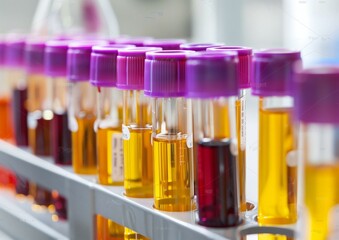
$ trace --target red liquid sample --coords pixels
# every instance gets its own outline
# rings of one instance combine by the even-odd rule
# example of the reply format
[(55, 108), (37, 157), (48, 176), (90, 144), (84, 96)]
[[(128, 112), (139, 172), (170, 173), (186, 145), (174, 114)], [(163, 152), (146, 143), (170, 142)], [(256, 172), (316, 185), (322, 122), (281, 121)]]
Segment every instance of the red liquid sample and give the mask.
[(33, 195), (34, 200), (35, 204), (42, 206), (44, 206), (48, 207), (52, 202), (52, 195), (50, 191), (38, 185), (37, 185), (34, 190), (35, 190), (32, 195)]
[(11, 115), (11, 108), (10, 99), (7, 97), (0, 97), (0, 139), (12, 141), (14, 136), (13, 129)]
[(56, 195), (55, 192), (52, 193), (53, 197), (53, 204), (55, 208), (55, 212), (59, 219), (60, 220), (67, 220), (67, 201), (64, 197), (57, 193)]
[(0, 187), (8, 188), (13, 189), (15, 185), (15, 181), (16, 181), (14, 173), (10, 170), (1, 166), (0, 167)]
[(29, 129), (29, 135), (30, 147), (32, 148), (32, 152), (36, 155), (43, 156), (47, 156), (51, 155), (51, 135), (50, 137), (51, 129), (51, 120), (47, 120), (41, 117), (36, 118), (31, 121), (36, 121), (36, 125), (35, 129)]
[(67, 113), (63, 113), (65, 114), (54, 114), (54, 116), (52, 122), (52, 150), (53, 158), (56, 164), (65, 165), (72, 165), (72, 154), (71, 137), (71, 133), (68, 128), (68, 117)]
[(17, 194), (19, 194), (27, 196), (29, 195), (29, 183), (27, 179), (18, 175), (16, 175), (16, 180), (15, 189)]
[(198, 143), (198, 156), (197, 161), (198, 174), (197, 178), (198, 192), (197, 196), (198, 204), (198, 214), (199, 218), (198, 223), (201, 225), (213, 227), (229, 227), (238, 225), (240, 223), (239, 208), (239, 202), (237, 184), (237, 176), (236, 157), (231, 153), (229, 140), (224, 140), (222, 141), (205, 141)]
[(14, 89), (13, 93), (12, 106), (13, 117), (14, 129), (14, 135), (17, 147), (18, 146), (28, 146), (28, 137), (27, 116), (27, 110), (26, 106), (27, 96), (27, 89)]

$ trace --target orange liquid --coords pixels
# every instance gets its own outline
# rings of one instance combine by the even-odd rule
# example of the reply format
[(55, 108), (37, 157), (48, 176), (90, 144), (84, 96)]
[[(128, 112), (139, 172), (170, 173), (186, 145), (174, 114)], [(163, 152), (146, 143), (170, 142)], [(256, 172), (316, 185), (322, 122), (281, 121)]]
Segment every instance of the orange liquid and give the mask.
[(13, 141), (14, 135), (13, 127), (12, 123), (11, 114), (11, 104), (10, 99), (5, 97), (1, 97), (0, 100), (0, 139), (6, 140), (9, 141)]
[(75, 173), (84, 174), (96, 174), (97, 172), (96, 139), (96, 135), (93, 127), (95, 119), (95, 116), (88, 116), (85, 118), (77, 118), (78, 129), (76, 132), (72, 132), (72, 160), (73, 168)]
[(97, 240), (124, 240), (124, 227), (110, 220), (99, 215), (97, 215)]

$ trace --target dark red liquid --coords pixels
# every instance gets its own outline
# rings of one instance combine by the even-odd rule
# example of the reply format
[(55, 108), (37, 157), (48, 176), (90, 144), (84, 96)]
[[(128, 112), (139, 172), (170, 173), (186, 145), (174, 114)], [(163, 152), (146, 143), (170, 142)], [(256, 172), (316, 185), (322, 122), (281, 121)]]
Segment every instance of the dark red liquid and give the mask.
[[(32, 131), (32, 139), (29, 140), (31, 141), (30, 146), (34, 154), (36, 155), (43, 156), (47, 156), (51, 155), (51, 132), (52, 122), (51, 120), (47, 120), (41, 117), (36, 119), (32, 120), (36, 122), (36, 128), (34, 129), (29, 129), (29, 131)], [(31, 139), (31, 134), (30, 137)]]
[(53, 203), (55, 207), (55, 211), (60, 220), (67, 220), (67, 200), (62, 196), (58, 194), (54, 195), (53, 196)]
[(33, 193), (34, 201), (35, 203), (41, 206), (44, 206), (48, 207), (52, 202), (52, 195), (50, 191), (38, 185), (35, 190), (34, 195)]
[(4, 187), (13, 189), (14, 188), (16, 179), (15, 178), (15, 174), (10, 170), (4, 167), (0, 166), (0, 187)]
[(12, 104), (13, 119), (14, 125), (14, 129), (16, 145), (19, 146), (28, 146), (28, 137), (27, 116), (27, 110), (26, 106), (27, 96), (27, 90), (26, 88), (24, 89), (14, 89), (13, 93)]
[(16, 180), (15, 189), (17, 194), (19, 194), (27, 196), (29, 195), (29, 183), (27, 179), (18, 175), (16, 175)]
[(68, 128), (68, 118), (67, 113), (63, 113), (65, 114), (54, 114), (54, 116), (52, 122), (52, 152), (54, 160), (56, 164), (67, 165), (71, 165), (72, 163), (72, 156), (71, 137), (71, 133)]
[(198, 143), (198, 151), (197, 162), (198, 174), (197, 178), (198, 192), (197, 196), (198, 204), (198, 214), (199, 218), (198, 223), (205, 226), (216, 227), (228, 227), (237, 225), (240, 223), (238, 194), (237, 183), (237, 172), (236, 157), (231, 153), (229, 140), (222, 141), (204, 141)]

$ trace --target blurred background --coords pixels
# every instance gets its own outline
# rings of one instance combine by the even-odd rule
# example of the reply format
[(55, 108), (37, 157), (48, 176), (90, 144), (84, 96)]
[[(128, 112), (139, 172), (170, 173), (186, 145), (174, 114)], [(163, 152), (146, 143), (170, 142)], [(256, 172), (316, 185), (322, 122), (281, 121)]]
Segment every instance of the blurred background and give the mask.
[[(333, 64), (339, 62), (339, 23), (336, 12), (339, 7), (339, 0), (207, 0), (110, 0), (120, 31), (120, 35), (143, 36), (150, 36), (158, 38), (181, 38), (196, 42), (221, 42), (231, 45), (242, 45), (256, 48), (286, 47), (302, 51), (304, 65), (309, 65), (329, 63)], [(0, 0), (0, 34), (16, 31), (30, 32), (33, 17), (39, 0)], [(247, 190), (249, 198), (256, 201), (257, 197), (257, 180), (257, 120), (257, 99), (251, 96), (248, 100), (248, 122), (247, 129), (248, 133), (247, 142), (248, 149), (247, 166)]]

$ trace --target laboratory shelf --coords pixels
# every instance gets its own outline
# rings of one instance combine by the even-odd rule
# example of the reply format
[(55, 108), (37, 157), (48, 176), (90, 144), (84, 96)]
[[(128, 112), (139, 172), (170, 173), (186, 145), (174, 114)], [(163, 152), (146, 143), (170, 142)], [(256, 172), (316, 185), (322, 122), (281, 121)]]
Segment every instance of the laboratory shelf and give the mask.
[[(56, 166), (47, 158), (40, 158), (33, 155), (26, 149), (22, 149), (0, 140), (0, 165), (11, 169), (17, 173), (42, 186), (51, 190), (56, 190), (68, 199), (68, 221), (64, 225), (52, 222), (48, 214), (49, 219), (29, 210), (30, 203), (27, 201), (23, 203), (14, 196), (6, 192), (0, 191), (0, 217), (5, 216), (14, 222), (19, 220), (20, 224), (16, 226), (25, 230), (19, 234), (40, 234), (47, 238), (28, 238), (32, 239), (79, 239), (88, 240), (93, 239), (95, 232), (95, 214), (99, 214), (155, 240), (191, 239), (200, 240), (213, 239), (217, 240), (240, 239), (240, 235), (262, 233), (283, 234), (289, 236), (294, 236), (294, 226), (274, 227), (259, 227), (255, 221), (256, 210), (250, 212), (245, 215), (243, 224), (236, 228), (206, 228), (195, 223), (196, 211), (182, 212), (169, 212), (159, 211), (153, 208), (153, 199), (125, 197), (123, 187), (109, 186), (103, 186), (96, 183), (96, 177), (91, 175), (82, 175), (74, 174), (71, 167)], [(9, 227), (4, 222), (0, 220), (0, 230)], [(20, 239), (17, 231), (13, 236), (17, 239)], [(28, 220), (22, 221), (23, 213)], [(40, 228), (45, 230), (38, 231)], [(53, 238), (58, 234), (57, 238)]]

